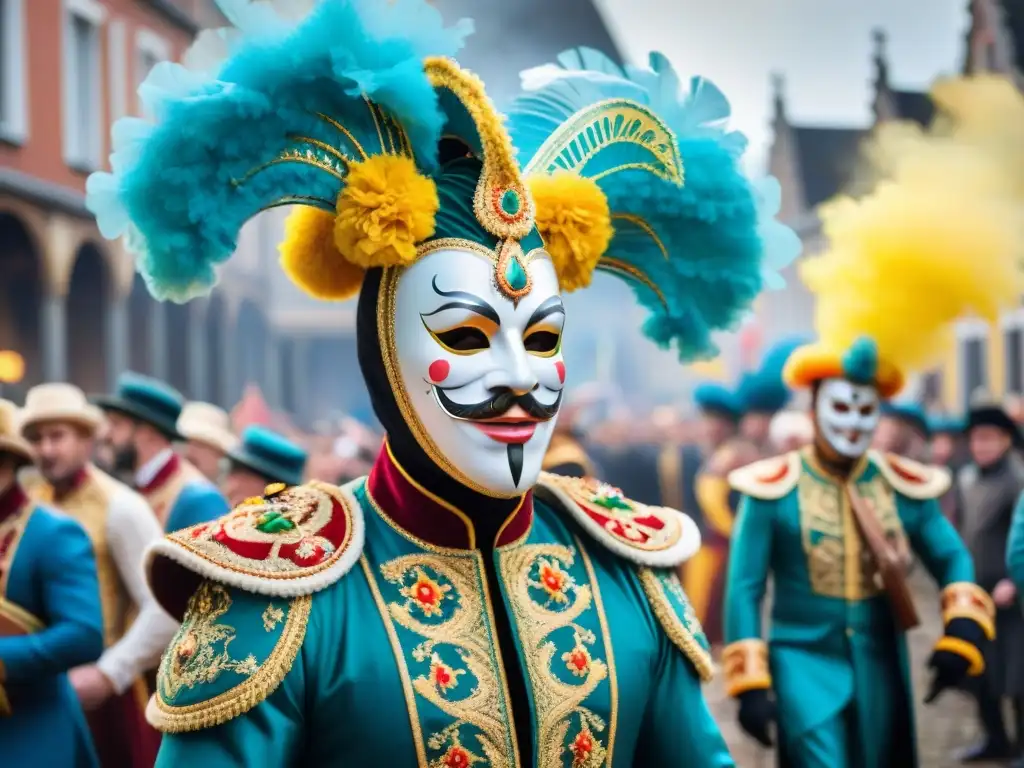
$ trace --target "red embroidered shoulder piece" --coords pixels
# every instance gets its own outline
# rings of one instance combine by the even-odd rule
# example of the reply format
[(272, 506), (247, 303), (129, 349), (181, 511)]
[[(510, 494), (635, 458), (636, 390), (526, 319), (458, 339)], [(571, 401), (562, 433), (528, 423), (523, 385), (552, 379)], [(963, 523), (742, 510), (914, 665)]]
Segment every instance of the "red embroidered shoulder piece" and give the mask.
[(695, 523), (685, 514), (668, 508), (643, 505), (625, 498), (619, 489), (591, 478), (572, 478), (542, 472), (535, 494), (572, 515), (590, 535), (613, 552), (638, 564), (653, 567), (672, 567), (685, 561), (700, 548), (700, 535)]
[(281, 597), (309, 595), (336, 582), (355, 564), (362, 551), (364, 539), (364, 523), (360, 505), (348, 489), (317, 482), (291, 488), (272, 496), (248, 500), (220, 519), (174, 532), (151, 547), (147, 554), (147, 572), (154, 592), (158, 598), (167, 591), (165, 581), (175, 578), (176, 568), (159, 567), (162, 559), (203, 578), (258, 594)]
[(882, 454), (873, 452), (868, 456), (895, 491), (910, 498), (920, 500), (937, 498), (942, 495), (950, 488), (952, 480), (950, 472), (946, 468), (922, 463), (891, 453)]
[(800, 476), (802, 464), (799, 452), (795, 451), (783, 455), (761, 460), (735, 470), (728, 475), (728, 482), (732, 488), (747, 496), (764, 500), (778, 500), (794, 489)]

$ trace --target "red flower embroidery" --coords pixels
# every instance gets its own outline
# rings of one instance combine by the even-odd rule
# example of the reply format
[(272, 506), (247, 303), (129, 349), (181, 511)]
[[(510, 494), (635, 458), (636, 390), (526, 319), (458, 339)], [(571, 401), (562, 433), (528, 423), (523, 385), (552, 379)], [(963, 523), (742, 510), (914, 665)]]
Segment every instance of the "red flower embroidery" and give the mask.
[(451, 585), (442, 585), (432, 579), (421, 569), (417, 569), (416, 573), (417, 579), (413, 584), (403, 588), (400, 593), (407, 598), (423, 612), (426, 617), (440, 615), (442, 611), (441, 604), (451, 589)]
[(446, 768), (469, 768), (471, 761), (469, 753), (465, 748), (456, 745), (450, 747), (442, 758), (442, 765)]
[(458, 682), (458, 677), (464, 674), (464, 670), (457, 670), (448, 665), (443, 662), (437, 653), (433, 653), (431, 657), (431, 678), (437, 687), (443, 692), (447, 691), (456, 686)]
[(594, 744), (593, 737), (585, 726), (577, 735), (570, 746), (570, 750), (574, 755), (573, 764), (574, 768), (585, 765), (594, 749)]
[(568, 669), (575, 676), (582, 677), (586, 675), (589, 670), (591, 658), (588, 650), (579, 644), (575, 648), (563, 654), (561, 658), (565, 662)]
[(557, 561), (541, 559), (539, 563), (539, 585), (547, 594), (550, 600), (561, 603), (566, 603), (570, 600), (566, 592), (572, 585), (570, 575), (563, 570)]

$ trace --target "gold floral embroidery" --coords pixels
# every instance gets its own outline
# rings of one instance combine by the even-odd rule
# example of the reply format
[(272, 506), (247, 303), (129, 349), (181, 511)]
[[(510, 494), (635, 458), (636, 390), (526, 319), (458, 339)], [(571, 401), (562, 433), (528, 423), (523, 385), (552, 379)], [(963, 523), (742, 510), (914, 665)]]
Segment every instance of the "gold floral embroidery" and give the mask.
[(428, 742), (428, 746), (433, 750), (439, 751), (444, 750), (442, 754), (430, 763), (431, 768), (467, 768), (479, 762), (485, 762), (485, 758), (475, 754), (462, 745), (459, 733), (459, 725), (455, 724), (432, 736)]
[(284, 618), (284, 611), (271, 603), (264, 611), (262, 615), (262, 619), (264, 628), (267, 632), (273, 631), (276, 627)]
[[(396, 587), (404, 600), (386, 603), (386, 619), (424, 639), (408, 655), (424, 667), (418, 675), (410, 671), (412, 689), (455, 721), (425, 741), (428, 748), (442, 753), (430, 762), (430, 766), (468, 766), (483, 759), (462, 744), (466, 726), (470, 728), (491, 768), (511, 768), (519, 763), (517, 748), (510, 726), (511, 719), (501, 675), (501, 662), (497, 655), (483, 599), (485, 593), (479, 552), (462, 556), (427, 554), (406, 555), (383, 563), (379, 568), (384, 579)], [(454, 647), (464, 668), (456, 670), (438, 651), (441, 646)], [(450, 694), (462, 689), (460, 677), (474, 682), (464, 697), (456, 698)], [(396, 649), (408, 669), (408, 661), (400, 644)], [(423, 602), (428, 593), (431, 599)]]
[(569, 598), (566, 592), (575, 586), (570, 577), (561, 567), (557, 560), (551, 559), (542, 559), (538, 562), (539, 580), (531, 580), (530, 585), (543, 589), (548, 594), (548, 603), (569, 603)]
[(656, 570), (644, 567), (639, 569), (638, 573), (642, 587), (649, 600), (655, 616), (671, 641), (689, 658), (701, 679), (705, 682), (710, 681), (714, 674), (714, 664), (706, 644), (702, 628), (674, 571)]
[[(801, 474), (797, 487), (803, 545), (807, 558), (812, 591), (821, 595), (850, 600), (862, 600), (878, 595), (881, 590), (877, 566), (858, 529), (842, 485), (808, 470)], [(876, 476), (869, 481), (856, 483), (857, 492), (870, 503), (887, 538), (893, 540), (901, 551), (907, 549), (906, 539), (892, 492), (881, 476)]]
[[(608, 751), (594, 734), (607, 732), (608, 727), (604, 719), (583, 704), (609, 673), (604, 661), (594, 657), (592, 648), (598, 647), (596, 634), (579, 624), (578, 619), (595, 605), (591, 584), (577, 584), (567, 573), (575, 562), (575, 549), (555, 544), (524, 545), (500, 554), (500, 570), (523, 649), (523, 655), (532, 688), (537, 727), (537, 768), (561, 768), (565, 751), (571, 751), (575, 764), (589, 767), (603, 764)], [(560, 657), (575, 681), (566, 681), (553, 672), (552, 661), (557, 652), (553, 634), (564, 627), (573, 629), (574, 645)], [(543, 574), (556, 572), (563, 575), (558, 593), (564, 600), (553, 600)], [(569, 732), (575, 720), (585, 737), (575, 736), (569, 741)], [(607, 648), (610, 644), (602, 626), (603, 646)]]
[(416, 569), (416, 579), (414, 583), (401, 589), (400, 593), (407, 598), (406, 608), (415, 607), (427, 617), (438, 616), (442, 614), (442, 603), (447, 595), (451, 590), (451, 584), (440, 584), (426, 575), (422, 569)]
[(235, 629), (227, 624), (218, 623), (218, 619), (228, 611), (232, 602), (227, 590), (220, 585), (205, 581), (190, 600), (185, 620), (164, 657), (159, 673), (162, 693), (165, 699), (174, 699), (183, 688), (192, 688), (199, 684), (212, 683), (225, 671), (231, 671), (248, 678), (260, 667), (253, 655), (239, 662), (230, 657), (229, 647), (236, 634)]

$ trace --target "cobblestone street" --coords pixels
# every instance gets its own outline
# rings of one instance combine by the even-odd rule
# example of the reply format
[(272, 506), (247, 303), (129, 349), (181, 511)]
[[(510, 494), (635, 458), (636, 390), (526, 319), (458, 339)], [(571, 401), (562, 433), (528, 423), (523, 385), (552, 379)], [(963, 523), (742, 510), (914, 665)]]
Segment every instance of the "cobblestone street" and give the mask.
[[(929, 682), (925, 664), (933, 644), (941, 632), (941, 624), (938, 613), (938, 596), (934, 585), (920, 569), (916, 569), (912, 582), (923, 625), (910, 634), (910, 643), (913, 669), (919, 749), (922, 768), (952, 768), (960, 764), (950, 757), (950, 753), (973, 742), (978, 735), (972, 701), (964, 694), (957, 692), (947, 692), (933, 705), (925, 706), (921, 703)], [(720, 673), (707, 689), (707, 696), (713, 712), (720, 725), (739, 768), (774, 768), (775, 753), (762, 749), (739, 729), (735, 719), (736, 705), (725, 696)]]

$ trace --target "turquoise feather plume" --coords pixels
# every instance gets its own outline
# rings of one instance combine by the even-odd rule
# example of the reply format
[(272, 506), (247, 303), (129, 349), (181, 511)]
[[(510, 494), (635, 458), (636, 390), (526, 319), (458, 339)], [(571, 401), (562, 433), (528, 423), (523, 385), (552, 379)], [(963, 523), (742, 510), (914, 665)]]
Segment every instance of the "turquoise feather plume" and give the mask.
[(221, 8), (235, 26), (200, 41), (222, 46), (228, 58), (218, 65), (205, 60), (193, 69), (169, 62), (156, 66), (139, 91), (156, 123), (134, 118), (121, 119), (114, 127), (110, 173), (93, 173), (87, 184), (87, 204), (105, 237), (124, 236), (153, 295), (181, 302), (208, 290), (215, 283), (215, 267), (233, 254), (239, 230), (248, 218), (272, 206), (300, 203), (333, 211), (347, 171), (339, 152), (352, 159), (396, 150), (413, 157), (424, 174), (435, 170), (438, 143), (446, 118), (422, 66), (425, 56), (454, 56), (471, 30), (469, 21), (446, 29), (438, 12), (423, 0), (322, 0), (300, 23), (278, 16), (270, 3), (220, 0)]
[(581, 48), (560, 54), (556, 63), (523, 73), (525, 92), (509, 108), (509, 128), (528, 174), (564, 170), (595, 180), (609, 202), (615, 235), (597, 268), (626, 277), (650, 314), (643, 331), (662, 347), (675, 346), (682, 361), (711, 358), (718, 352), (711, 334), (737, 326), (762, 288), (784, 285), (779, 272), (799, 255), (800, 242), (793, 231), (774, 220), (779, 204), (778, 184), (772, 180), (756, 186), (743, 175), (739, 162), (747, 143), (743, 135), (725, 128), (731, 111), (726, 97), (710, 81), (692, 78), (689, 93), (682, 96), (679, 79), (666, 58), (652, 53), (649, 69), (620, 67), (599, 52)]

